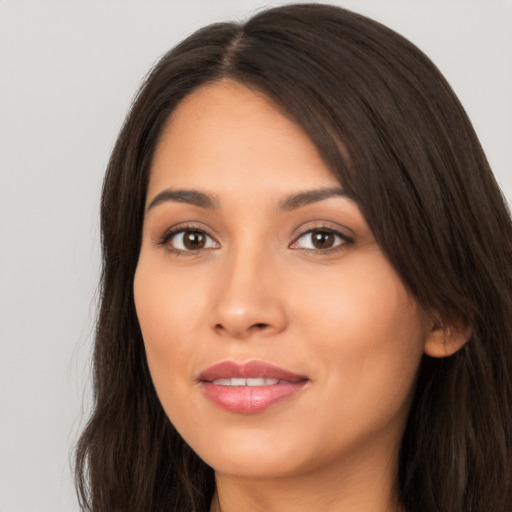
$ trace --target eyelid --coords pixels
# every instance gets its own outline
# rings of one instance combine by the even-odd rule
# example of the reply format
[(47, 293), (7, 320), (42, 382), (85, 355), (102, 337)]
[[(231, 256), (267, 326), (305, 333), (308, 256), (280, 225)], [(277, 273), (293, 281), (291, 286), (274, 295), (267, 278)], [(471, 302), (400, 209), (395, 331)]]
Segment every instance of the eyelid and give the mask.
[[(341, 229), (336, 229), (330, 226), (322, 225), (313, 226), (303, 230), (295, 237), (288, 247), (294, 249), (314, 252), (315, 253), (324, 253), (333, 252), (344, 248), (347, 244), (351, 246), (354, 242), (354, 239), (341, 231)], [(312, 234), (316, 232), (326, 232), (332, 234), (340, 239), (342, 241), (331, 247), (323, 249), (319, 248), (306, 248), (297, 246), (298, 241), (304, 236)]]
[[(156, 244), (165, 247), (171, 252), (178, 254), (192, 255), (201, 253), (202, 251), (220, 248), (221, 246), (217, 239), (209, 233), (209, 228), (201, 224), (191, 223), (180, 223), (169, 228), (155, 241)], [(344, 233), (341, 227), (335, 228), (330, 225), (322, 224), (303, 226), (302, 230), (295, 236), (293, 240), (287, 247), (291, 249), (301, 250), (314, 253), (325, 253), (334, 252), (354, 243), (354, 238)], [(187, 231), (194, 231), (202, 234), (214, 243), (208, 247), (204, 247), (196, 249), (182, 249), (169, 246), (169, 241), (178, 235)], [(298, 242), (301, 238), (316, 232), (327, 232), (332, 234), (340, 239), (334, 246), (322, 249), (313, 247), (309, 248), (299, 247)], [(349, 230), (348, 227), (343, 229)]]
[[(219, 242), (211, 235), (205, 227), (196, 224), (186, 223), (184, 224), (179, 224), (168, 228), (156, 242), (157, 245), (164, 246), (171, 252), (178, 254), (192, 255), (200, 253), (203, 251), (220, 248)], [(169, 242), (180, 233), (183, 233), (187, 231), (194, 231), (202, 234), (214, 243), (214, 247), (205, 247), (194, 250), (181, 249), (169, 246)]]

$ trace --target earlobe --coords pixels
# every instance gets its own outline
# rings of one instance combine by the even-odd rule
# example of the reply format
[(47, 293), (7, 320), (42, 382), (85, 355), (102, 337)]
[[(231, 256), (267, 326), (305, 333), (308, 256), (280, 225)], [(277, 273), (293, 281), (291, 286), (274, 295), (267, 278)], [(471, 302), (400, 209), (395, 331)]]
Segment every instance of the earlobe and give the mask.
[(455, 326), (451, 325), (434, 325), (425, 342), (425, 346), (424, 351), (426, 355), (436, 358), (444, 358), (452, 355), (465, 345), (469, 340), (472, 334), (470, 326), (460, 325)]

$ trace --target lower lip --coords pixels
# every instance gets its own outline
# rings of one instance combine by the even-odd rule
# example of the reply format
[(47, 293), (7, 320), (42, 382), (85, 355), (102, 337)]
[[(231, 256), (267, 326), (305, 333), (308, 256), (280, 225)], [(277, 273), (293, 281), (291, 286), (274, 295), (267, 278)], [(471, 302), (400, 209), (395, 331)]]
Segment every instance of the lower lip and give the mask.
[(229, 386), (217, 385), (210, 382), (202, 382), (202, 389), (207, 398), (223, 409), (233, 412), (249, 414), (263, 411), (271, 406), (286, 400), (299, 392), (305, 386), (307, 381), (301, 381), (299, 382), (287, 382), (274, 385), (264, 386)]

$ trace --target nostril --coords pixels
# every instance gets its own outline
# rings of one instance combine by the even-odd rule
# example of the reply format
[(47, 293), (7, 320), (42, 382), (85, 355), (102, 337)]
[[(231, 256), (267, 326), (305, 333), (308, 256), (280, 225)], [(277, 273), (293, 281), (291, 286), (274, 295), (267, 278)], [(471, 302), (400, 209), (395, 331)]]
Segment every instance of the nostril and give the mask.
[(230, 332), (235, 335), (244, 337), (252, 332), (259, 331), (263, 331), (269, 327), (269, 324), (261, 322), (262, 323), (255, 323), (251, 325), (247, 328), (238, 330), (234, 327), (228, 328), (221, 323), (216, 324), (214, 327), (215, 330), (220, 333), (223, 332)]

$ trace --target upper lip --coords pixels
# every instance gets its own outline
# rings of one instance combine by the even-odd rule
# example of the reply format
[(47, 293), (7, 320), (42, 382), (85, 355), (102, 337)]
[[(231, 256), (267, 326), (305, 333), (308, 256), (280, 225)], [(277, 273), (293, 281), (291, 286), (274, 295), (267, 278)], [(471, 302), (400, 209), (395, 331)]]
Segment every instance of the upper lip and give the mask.
[(262, 378), (275, 379), (292, 382), (298, 382), (308, 380), (306, 376), (293, 373), (277, 366), (261, 361), (253, 360), (246, 362), (223, 361), (208, 368), (201, 372), (198, 378), (199, 381), (207, 382), (211, 382), (218, 379), (227, 378)]

